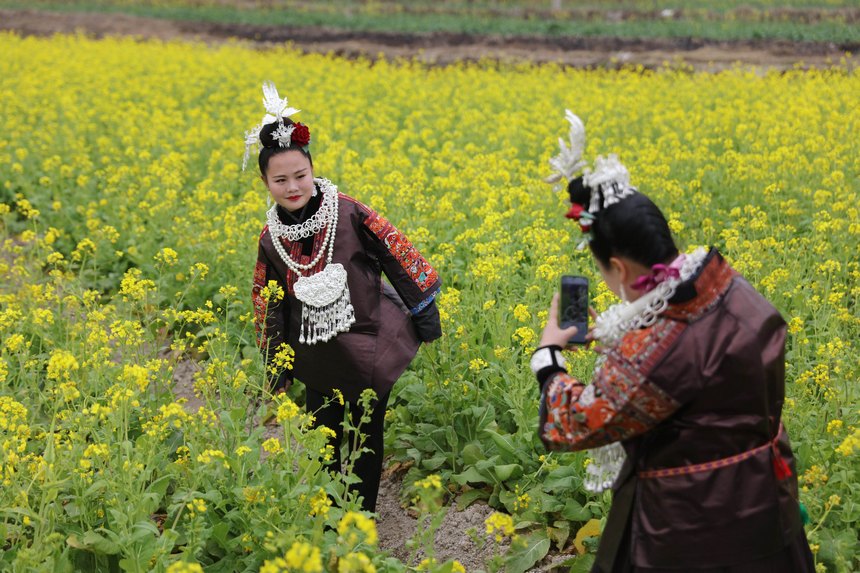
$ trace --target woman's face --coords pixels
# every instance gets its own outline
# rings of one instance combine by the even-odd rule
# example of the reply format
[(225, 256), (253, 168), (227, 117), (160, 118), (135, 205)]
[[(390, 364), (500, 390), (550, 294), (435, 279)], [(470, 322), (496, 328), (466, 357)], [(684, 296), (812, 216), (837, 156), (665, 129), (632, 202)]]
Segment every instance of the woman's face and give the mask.
[(288, 211), (295, 211), (304, 207), (310, 199), (314, 190), (313, 171), (309, 159), (299, 151), (287, 151), (273, 156), (269, 159), (266, 175), (261, 176), (275, 202)]

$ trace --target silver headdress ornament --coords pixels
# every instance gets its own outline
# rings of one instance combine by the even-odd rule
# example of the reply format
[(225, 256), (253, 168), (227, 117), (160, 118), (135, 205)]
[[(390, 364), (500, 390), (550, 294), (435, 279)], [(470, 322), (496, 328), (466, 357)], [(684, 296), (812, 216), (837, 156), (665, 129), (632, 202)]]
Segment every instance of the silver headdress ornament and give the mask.
[(570, 182), (580, 170), (588, 165), (582, 158), (586, 142), (584, 125), (580, 119), (569, 110), (566, 110), (566, 118), (570, 125), (569, 133), (570, 147), (566, 144), (563, 138), (559, 137), (560, 154), (548, 160), (555, 173), (545, 178), (546, 183), (555, 183), (554, 191), (562, 189), (559, 183), (563, 178)]
[(251, 149), (255, 146), (258, 152), (262, 146), (260, 135), (262, 128), (266, 125), (276, 121), (280, 124), (276, 131), (272, 134), (281, 147), (290, 147), (292, 142), (291, 137), (296, 126), (286, 126), (282, 119), (302, 111), (288, 105), (288, 98), (281, 98), (273, 82), (266, 80), (262, 86), (264, 108), (266, 112), (261, 122), (245, 133), (245, 148), (242, 169), (245, 170)]
[(563, 139), (559, 138), (560, 153), (548, 160), (554, 172), (544, 180), (555, 184), (554, 191), (561, 188), (559, 182), (564, 178), (570, 183), (581, 170), (583, 172), (583, 185), (601, 193), (593, 193), (588, 211), (592, 215), (634, 193), (637, 189), (631, 185), (628, 171), (614, 153), (606, 157), (598, 156), (592, 169), (582, 158), (585, 147), (586, 137), (584, 125), (580, 118), (567, 109), (564, 117), (570, 123), (569, 136), (570, 146)]

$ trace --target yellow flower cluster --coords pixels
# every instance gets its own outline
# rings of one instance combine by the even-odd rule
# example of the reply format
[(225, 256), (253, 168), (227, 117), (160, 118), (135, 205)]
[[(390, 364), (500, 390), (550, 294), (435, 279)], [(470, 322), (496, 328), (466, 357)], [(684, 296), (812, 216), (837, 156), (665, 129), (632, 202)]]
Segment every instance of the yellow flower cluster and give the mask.
[(497, 512), (495, 512), (485, 519), (485, 527), (487, 535), (494, 535), (496, 542), (501, 542), (506, 537), (512, 537), (515, 532), (513, 518), (509, 515)]
[(437, 474), (431, 474), (426, 477), (422, 479), (415, 482), (414, 485), (416, 488), (431, 489), (438, 490), (442, 489), (442, 484), (440, 476)]
[(351, 552), (338, 561), (337, 573), (376, 573), (376, 568), (368, 557), (362, 553), (353, 553)]
[(190, 502), (186, 503), (186, 509), (188, 512), (188, 517), (191, 518), (197, 517), (198, 515), (206, 512), (208, 508), (204, 499), (199, 498), (195, 498)]
[(167, 568), (166, 573), (203, 573), (203, 568), (197, 563), (192, 563), (181, 561), (179, 561), (172, 564)]
[[(422, 560), (418, 565), (416, 569), (418, 571), (431, 571), (440, 565), (437, 559), (430, 557)], [(466, 573), (466, 571), (462, 564), (458, 561), (455, 560), (445, 564), (446, 571), (451, 571), (451, 573)]]
[(197, 456), (197, 461), (203, 464), (208, 464), (213, 463), (217, 460), (219, 460), (224, 468), (229, 468), (229, 464), (226, 459), (224, 452), (218, 449), (206, 449)]
[(271, 358), (268, 368), (270, 373), (274, 375), (278, 375), (285, 370), (292, 370), (294, 361), (295, 353), (293, 349), (287, 344), (281, 344), (275, 354)]
[(373, 520), (360, 513), (353, 511), (348, 511), (341, 519), (338, 523), (337, 528), (339, 539), (349, 547), (355, 547), (358, 543), (363, 543), (370, 546), (375, 546), (378, 540), (376, 526)]
[(260, 569), (260, 573), (322, 573), (323, 566), (320, 549), (303, 540), (299, 540), (294, 542), (283, 557), (279, 557), (265, 561)]
[(310, 515), (315, 516), (320, 516), (324, 517), (327, 515), (332, 503), (324, 488), (319, 487), (315, 495), (311, 498), (310, 503), (311, 507), (310, 511)]
[(851, 456), (856, 451), (860, 451), (860, 428), (855, 428), (852, 433), (845, 438), (836, 449), (836, 452), (844, 456)]

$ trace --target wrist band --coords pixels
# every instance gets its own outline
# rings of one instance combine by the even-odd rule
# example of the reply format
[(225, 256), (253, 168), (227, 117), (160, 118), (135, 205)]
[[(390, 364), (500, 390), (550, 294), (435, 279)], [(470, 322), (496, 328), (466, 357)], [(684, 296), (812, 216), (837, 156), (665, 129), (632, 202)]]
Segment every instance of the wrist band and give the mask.
[(549, 367), (553, 367), (564, 370), (566, 366), (566, 361), (561, 353), (561, 348), (556, 345), (542, 347), (537, 349), (533, 354), (530, 361), (530, 367), (533, 373), (537, 375), (542, 370)]

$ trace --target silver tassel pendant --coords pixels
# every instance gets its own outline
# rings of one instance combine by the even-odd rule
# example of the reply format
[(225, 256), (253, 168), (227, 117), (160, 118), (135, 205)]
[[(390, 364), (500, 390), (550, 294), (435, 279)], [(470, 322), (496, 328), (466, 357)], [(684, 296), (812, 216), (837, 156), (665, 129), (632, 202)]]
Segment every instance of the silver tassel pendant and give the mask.
[[(303, 303), (300, 330), (299, 343), (311, 345), (321, 342), (327, 342), (340, 333), (348, 331), (355, 321), (355, 316), (344, 272), (342, 280), (337, 280), (339, 288), (338, 297), (331, 296), (333, 284), (328, 279), (341, 278), (334, 276), (340, 273), (341, 265), (335, 264), (327, 267), (322, 272), (306, 279), (316, 279), (317, 285), (308, 280), (300, 285), (301, 279), (296, 284), (295, 289), (297, 296)], [(308, 292), (308, 287), (323, 286), (320, 290), (314, 289)], [(320, 297), (321, 291), (328, 291), (328, 296)], [(331, 276), (326, 276), (326, 271), (331, 267)], [(319, 280), (324, 280), (324, 284), (319, 284)]]

